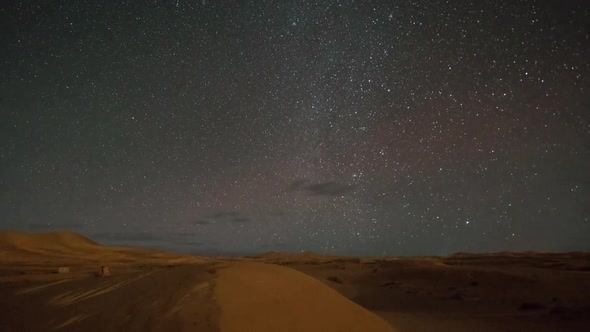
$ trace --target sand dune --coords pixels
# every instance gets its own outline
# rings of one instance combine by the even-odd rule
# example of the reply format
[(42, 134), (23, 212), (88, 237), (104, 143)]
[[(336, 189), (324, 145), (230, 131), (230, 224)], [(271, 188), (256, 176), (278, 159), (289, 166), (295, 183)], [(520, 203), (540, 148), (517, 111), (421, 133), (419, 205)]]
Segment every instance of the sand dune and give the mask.
[(344, 297), (319, 281), (295, 270), (274, 265), (258, 263), (237, 263), (219, 272), (215, 292), (216, 298), (221, 308), (221, 331), (226, 332), (255, 331), (359, 331), (395, 331), (392, 327), (379, 317)]
[(8, 231), (2, 231), (0, 234), (0, 248), (5, 250), (10, 249), (30, 250), (41, 249), (62, 249), (66, 250), (71, 249), (95, 249), (101, 245), (79, 234), (72, 232), (57, 232), (35, 233), (27, 233)]
[(18, 232), (10, 232), (2, 231), (0, 234), (0, 256), (4, 260), (12, 262), (34, 260), (31, 256), (58, 256), (67, 257), (96, 254), (106, 248), (95, 242), (77, 233), (69, 232), (24, 233)]

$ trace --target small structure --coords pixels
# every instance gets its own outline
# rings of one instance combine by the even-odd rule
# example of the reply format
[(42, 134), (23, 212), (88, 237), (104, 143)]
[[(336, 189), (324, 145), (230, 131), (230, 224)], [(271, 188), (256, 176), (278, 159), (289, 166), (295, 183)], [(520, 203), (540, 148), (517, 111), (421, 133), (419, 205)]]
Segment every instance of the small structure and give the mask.
[(70, 268), (68, 267), (58, 267), (57, 272), (59, 274), (63, 274), (70, 273)]
[(107, 266), (101, 266), (100, 276), (104, 277), (109, 276), (111, 276), (111, 272), (109, 267)]

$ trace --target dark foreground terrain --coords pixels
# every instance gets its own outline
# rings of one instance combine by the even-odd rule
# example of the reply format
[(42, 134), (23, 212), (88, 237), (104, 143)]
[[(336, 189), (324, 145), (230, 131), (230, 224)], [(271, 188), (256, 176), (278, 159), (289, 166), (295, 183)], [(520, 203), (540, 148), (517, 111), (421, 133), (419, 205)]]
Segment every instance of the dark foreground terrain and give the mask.
[[(385, 258), (358, 258), (323, 256), (310, 253), (294, 254), (272, 253), (240, 259), (201, 257), (122, 247), (106, 247), (74, 233), (27, 234), (12, 232), (0, 232), (0, 331), (465, 331), (588, 331), (590, 324), (590, 253), (547, 254), (533, 253), (460, 254), (445, 257)], [(101, 266), (109, 266), (112, 276), (100, 276)]]

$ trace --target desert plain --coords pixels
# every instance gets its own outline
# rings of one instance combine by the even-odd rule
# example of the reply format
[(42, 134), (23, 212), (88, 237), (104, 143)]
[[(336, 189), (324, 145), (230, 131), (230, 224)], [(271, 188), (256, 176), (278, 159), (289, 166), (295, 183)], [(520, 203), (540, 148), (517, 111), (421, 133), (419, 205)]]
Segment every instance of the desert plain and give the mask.
[[(351, 257), (329, 256), (310, 253), (271, 253), (242, 257), (208, 257), (136, 248), (104, 246), (79, 234), (68, 232), (30, 233), (3, 231), (0, 235), (0, 331), (335, 331), (590, 331), (590, 253), (565, 253), (507, 252), (483, 254), (459, 253), (442, 257)], [(105, 265), (110, 270), (108, 276), (101, 273)]]

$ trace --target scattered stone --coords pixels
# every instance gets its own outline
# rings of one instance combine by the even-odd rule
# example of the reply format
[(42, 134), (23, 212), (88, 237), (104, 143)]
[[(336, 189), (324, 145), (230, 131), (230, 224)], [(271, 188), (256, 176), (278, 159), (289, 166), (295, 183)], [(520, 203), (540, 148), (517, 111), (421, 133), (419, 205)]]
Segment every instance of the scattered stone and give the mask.
[(520, 304), (519, 310), (526, 311), (542, 310), (546, 308), (544, 305), (538, 303), (530, 302), (524, 302)]
[(464, 300), (465, 297), (464, 294), (458, 291), (456, 292), (452, 295), (449, 298), (453, 300)]
[(373, 264), (377, 263), (377, 260), (373, 258), (360, 258), (360, 263), (363, 264)]
[(109, 267), (107, 266), (101, 266), (101, 269), (100, 276), (104, 277), (109, 276), (111, 276), (111, 271)]
[(70, 268), (68, 267), (58, 267), (57, 273), (59, 274), (63, 274), (70, 273)]
[(386, 282), (381, 285), (381, 287), (398, 286), (402, 284), (400, 282), (392, 281), (390, 282)]
[(550, 313), (551, 314), (563, 314), (567, 312), (568, 311), (566, 307), (564, 306), (555, 306), (551, 308)]
[(340, 284), (342, 284), (342, 280), (335, 276), (330, 276), (332, 277), (328, 277), (327, 280)]

